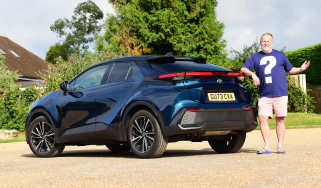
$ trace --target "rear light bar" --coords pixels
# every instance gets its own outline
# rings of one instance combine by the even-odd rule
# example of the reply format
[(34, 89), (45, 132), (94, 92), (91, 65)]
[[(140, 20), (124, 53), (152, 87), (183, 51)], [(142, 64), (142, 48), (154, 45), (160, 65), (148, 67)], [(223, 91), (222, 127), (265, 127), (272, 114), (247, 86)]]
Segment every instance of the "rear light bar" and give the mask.
[(200, 108), (189, 108), (191, 109), (187, 109), (187, 111), (194, 112), (200, 111)]
[(243, 73), (241, 72), (182, 72), (178, 73), (174, 73), (161, 75), (157, 78), (161, 79), (177, 77), (194, 76), (243, 76)]

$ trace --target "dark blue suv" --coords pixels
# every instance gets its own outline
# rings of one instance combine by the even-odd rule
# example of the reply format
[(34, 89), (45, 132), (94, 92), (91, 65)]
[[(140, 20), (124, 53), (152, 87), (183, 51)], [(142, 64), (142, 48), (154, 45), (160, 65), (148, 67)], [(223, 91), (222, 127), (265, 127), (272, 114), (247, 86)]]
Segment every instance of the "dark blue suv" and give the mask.
[(238, 152), (243, 145), (246, 137), (246, 132), (253, 130), (257, 127), (256, 117), (251, 105), (251, 97), (249, 91), (242, 86), (238, 78), (243, 74), (211, 64), (206, 64), (206, 60), (201, 58), (161, 56), (139, 56), (114, 59), (96, 64), (81, 73), (69, 82), (66, 81), (60, 84), (61, 90), (52, 92), (37, 101), (31, 106), (26, 123), (26, 134), (27, 142), (35, 155), (41, 157), (50, 157), (61, 153), (66, 145), (105, 145), (114, 153), (132, 152), (139, 157), (149, 158), (162, 156), (166, 149), (167, 143), (184, 140), (195, 141), (208, 141), (213, 150), (219, 153)]

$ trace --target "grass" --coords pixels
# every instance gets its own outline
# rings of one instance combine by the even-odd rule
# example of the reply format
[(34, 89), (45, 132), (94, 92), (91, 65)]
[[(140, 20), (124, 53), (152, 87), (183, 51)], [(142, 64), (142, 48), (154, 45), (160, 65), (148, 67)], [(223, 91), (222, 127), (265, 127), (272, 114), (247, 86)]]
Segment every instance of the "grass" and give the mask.
[[(290, 112), (285, 119), (285, 124), (286, 128), (312, 128), (321, 127), (321, 114), (312, 113), (308, 113)], [(274, 129), (276, 126), (275, 118), (273, 118), (268, 120), (270, 128)], [(258, 128), (259, 130), (259, 125)]]
[(26, 133), (22, 132), (18, 134), (18, 137), (11, 139), (0, 139), (0, 143), (6, 143), (17, 142), (21, 142), (25, 141), (25, 134)]
[[(291, 112), (287, 114), (289, 115), (285, 118), (285, 124), (287, 129), (292, 128), (314, 128), (321, 127), (321, 114), (309, 113), (295, 113)], [(25, 133), (23, 132), (21, 133), (19, 133), (18, 137), (13, 139), (8, 139), (6, 140), (0, 139), (0, 143), (4, 143), (19, 142), (25, 141)], [(271, 119), (269, 119), (269, 124), (272, 130), (273, 129), (276, 127), (275, 118)], [(256, 128), (259, 129), (259, 126)]]

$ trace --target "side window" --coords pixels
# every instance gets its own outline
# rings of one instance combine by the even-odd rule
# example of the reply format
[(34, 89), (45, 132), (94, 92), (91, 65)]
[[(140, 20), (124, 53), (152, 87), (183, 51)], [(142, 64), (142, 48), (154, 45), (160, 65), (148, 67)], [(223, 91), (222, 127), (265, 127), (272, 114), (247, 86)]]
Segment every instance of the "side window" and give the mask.
[(123, 62), (119, 62), (121, 63), (114, 63), (114, 64), (111, 70), (108, 80), (109, 84), (111, 82), (118, 82), (126, 80), (129, 78), (131, 71), (131, 64), (129, 63)]
[(108, 65), (103, 65), (92, 68), (82, 74), (71, 83), (72, 90), (76, 90), (88, 88), (96, 86), (101, 85), (103, 79), (106, 71), (108, 69), (109, 65), (107, 64)]

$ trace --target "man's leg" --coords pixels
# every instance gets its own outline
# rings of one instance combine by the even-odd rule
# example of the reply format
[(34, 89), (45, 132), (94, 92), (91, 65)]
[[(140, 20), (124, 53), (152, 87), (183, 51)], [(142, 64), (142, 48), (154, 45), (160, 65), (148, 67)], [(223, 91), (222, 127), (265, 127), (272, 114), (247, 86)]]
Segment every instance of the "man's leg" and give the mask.
[(278, 146), (277, 144), (278, 149), (278, 153), (284, 153), (285, 151), (283, 147), (284, 146), (285, 128), (285, 118), (287, 114), (287, 108), (288, 98), (287, 96), (283, 96), (281, 97), (275, 98), (273, 105), (276, 117), (276, 130), (278, 141)]
[(271, 151), (270, 140), (270, 131), (268, 123), (268, 116), (260, 115), (259, 116), (259, 120), (261, 129), (261, 133), (265, 144), (264, 149), (270, 151)]
[(284, 117), (276, 117), (276, 130), (278, 141), (278, 149), (283, 149), (284, 142), (285, 132), (285, 128)]
[(272, 99), (270, 98), (264, 97), (259, 99), (258, 104), (259, 109), (258, 116), (260, 124), (261, 132), (265, 144), (264, 149), (270, 151), (271, 151), (270, 140), (270, 129), (268, 123), (268, 118), (271, 117), (272, 117)]

